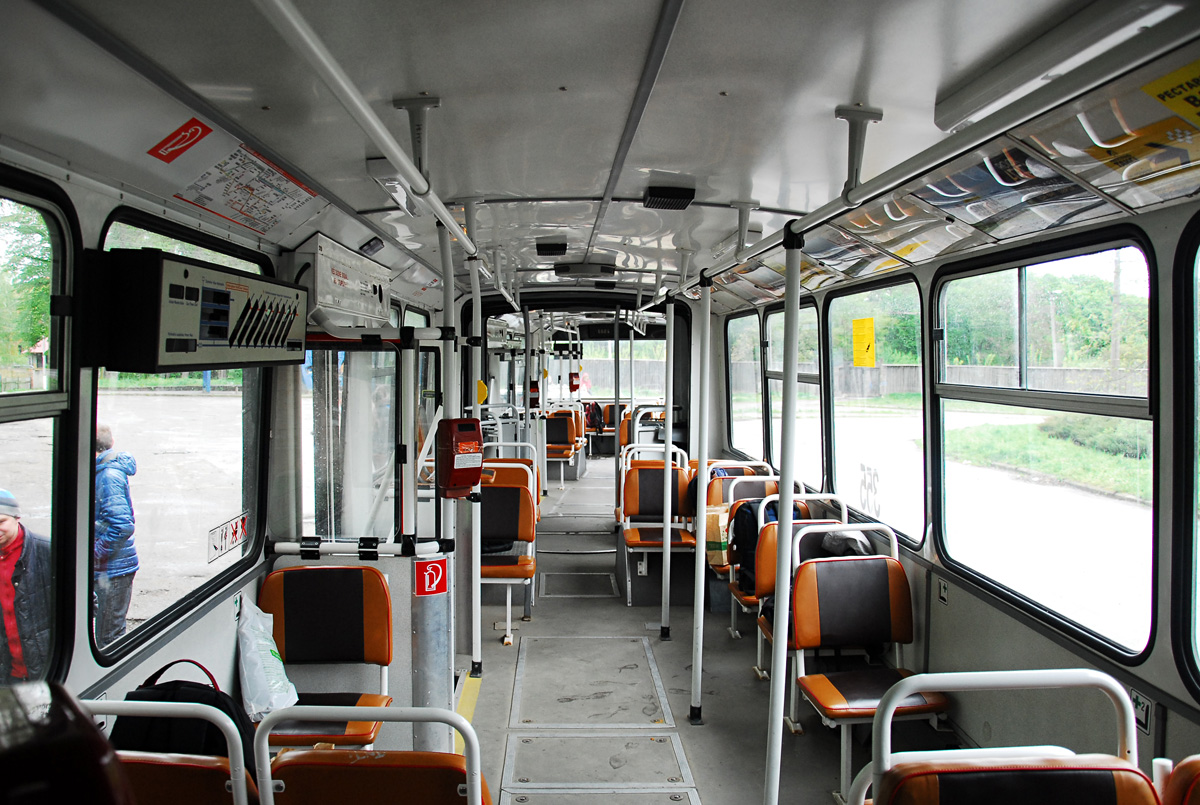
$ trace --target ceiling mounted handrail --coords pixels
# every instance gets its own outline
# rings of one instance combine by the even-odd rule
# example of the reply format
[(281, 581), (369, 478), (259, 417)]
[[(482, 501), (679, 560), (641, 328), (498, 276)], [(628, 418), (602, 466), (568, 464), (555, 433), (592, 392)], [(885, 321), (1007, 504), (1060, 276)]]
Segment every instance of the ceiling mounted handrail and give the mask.
[[(901, 186), (1029, 121), (1195, 40), (1200, 34), (1200, 9), (1187, 9), (1172, 17), (1170, 25), (1158, 25), (1137, 35), (1119, 49), (1105, 53), (972, 125), (963, 129), (787, 225), (798, 234), (804, 234), (842, 214)], [(700, 272), (700, 276), (686, 285), (685, 289), (693, 287), (704, 277), (713, 278), (781, 246), (784, 239), (784, 230), (780, 229), (731, 257)]]
[(478, 248), (454, 218), (409, 156), (403, 150), (308, 23), (289, 0), (253, 0), (256, 6), (289, 44), (310, 63), (337, 99), (399, 173), (412, 195), (421, 198), (469, 256), (477, 256)]

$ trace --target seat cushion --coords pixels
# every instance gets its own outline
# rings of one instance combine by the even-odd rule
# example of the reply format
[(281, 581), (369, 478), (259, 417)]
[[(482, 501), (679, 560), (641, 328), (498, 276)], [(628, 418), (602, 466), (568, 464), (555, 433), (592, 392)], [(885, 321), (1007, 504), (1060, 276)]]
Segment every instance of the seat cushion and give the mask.
[[(275, 795), (276, 801), (283, 805), (290, 803), (321, 803), (394, 801), (439, 805), (443, 803), (461, 805), (467, 800), (457, 792), (466, 782), (465, 758), (455, 754), (420, 751), (383, 751), (300, 749), (281, 751), (272, 762), (272, 778), (284, 783), (284, 791)], [(483, 802), (488, 805), (492, 802), (486, 780), (481, 777)]]
[[(662, 548), (663, 544), (663, 528), (634, 528), (623, 530), (626, 546), (631, 550)], [(685, 530), (672, 529), (675, 535), (671, 542), (672, 547), (694, 548), (696, 542), (695, 535)]]
[[(869, 718), (873, 716), (883, 695), (900, 679), (911, 675), (911, 671), (886, 668), (870, 668), (852, 671), (807, 675), (799, 678), (798, 682), (806, 698), (826, 717), (832, 719)], [(895, 712), (897, 717), (944, 711), (949, 706), (945, 696), (939, 693), (917, 693), (905, 698)]]
[(743, 590), (739, 587), (736, 579), (728, 583), (728, 588), (732, 596), (743, 607), (755, 607), (759, 604), (760, 599), (754, 595)]
[[(117, 756), (138, 802), (168, 802), (172, 805), (203, 805), (230, 799), (225, 787), (231, 779), (228, 758), (203, 755), (126, 751), (118, 751)], [(250, 770), (246, 770), (246, 785), (250, 803), (258, 803), (258, 793)]]
[[(269, 739), (270, 746), (311, 746), (319, 741), (342, 746), (359, 746), (373, 743), (381, 726), (380, 722), (368, 721), (334, 722), (298, 721), (284, 721), (275, 727)], [(378, 707), (391, 706), (392, 697), (378, 694), (338, 693), (299, 693), (297, 705)]]
[(482, 556), (481, 577), (485, 579), (531, 579), (536, 573), (536, 557), (522, 555), (518, 556), (508, 555), (510, 556)]

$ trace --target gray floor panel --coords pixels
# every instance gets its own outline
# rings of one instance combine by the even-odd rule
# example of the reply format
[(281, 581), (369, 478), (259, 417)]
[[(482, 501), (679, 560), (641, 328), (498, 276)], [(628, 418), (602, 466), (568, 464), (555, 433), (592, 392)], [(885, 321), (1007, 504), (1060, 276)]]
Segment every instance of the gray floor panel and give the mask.
[(615, 573), (588, 573), (544, 572), (540, 574), (541, 583), (538, 595), (545, 598), (598, 598), (615, 597), (619, 595)]
[(566, 790), (598, 789), (619, 790), (672, 787), (686, 788), (694, 785), (678, 736), (672, 733), (633, 734), (620, 735), (597, 733), (539, 732), (535, 734), (512, 734), (507, 748), (503, 787), (507, 791), (552, 788)]
[(684, 802), (688, 805), (700, 805), (700, 800), (694, 788), (679, 791), (673, 790), (658, 792), (621, 792), (601, 791), (575, 792), (564, 790), (552, 790), (509, 793), (505, 792), (499, 801), (501, 805), (679, 805)]
[(675, 726), (649, 642), (645, 637), (527, 637), (521, 640), (514, 691), (511, 728), (650, 728)]

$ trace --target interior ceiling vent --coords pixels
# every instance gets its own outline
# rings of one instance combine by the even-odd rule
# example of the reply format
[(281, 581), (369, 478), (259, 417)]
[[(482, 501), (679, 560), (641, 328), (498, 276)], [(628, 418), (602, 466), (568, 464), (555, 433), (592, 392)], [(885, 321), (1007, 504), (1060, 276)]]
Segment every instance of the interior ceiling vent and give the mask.
[(570, 263), (556, 265), (554, 269), (556, 276), (562, 277), (583, 278), (610, 277), (615, 274), (615, 266), (609, 264), (587, 263)]
[(538, 256), (562, 256), (566, 254), (567, 246), (567, 242), (536, 242), (536, 252)]
[(695, 190), (691, 188), (659, 186), (651, 186), (646, 189), (643, 201), (644, 208), (657, 209), (682, 210), (686, 209), (695, 198)]
[(595, 284), (595, 288), (598, 290), (614, 290), (616, 287), (616, 282), (611, 280), (609, 281), (597, 281)]

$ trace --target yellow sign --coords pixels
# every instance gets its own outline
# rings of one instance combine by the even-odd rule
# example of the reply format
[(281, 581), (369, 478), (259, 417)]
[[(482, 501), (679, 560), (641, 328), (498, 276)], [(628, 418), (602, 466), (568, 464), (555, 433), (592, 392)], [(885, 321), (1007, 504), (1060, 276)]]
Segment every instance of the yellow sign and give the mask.
[(477, 380), (477, 402), (482, 405), (488, 398), (489, 391), (487, 383), (482, 380)]
[(1178, 116), (1190, 122), (1200, 122), (1200, 61), (1196, 61), (1142, 87), (1143, 91), (1163, 104)]
[(548, 379), (548, 372), (547, 368), (542, 370), (542, 375), (543, 379)]
[(853, 319), (852, 325), (853, 343), (853, 366), (873, 368), (877, 365), (875, 354), (876, 350), (874, 324), (874, 318)]

